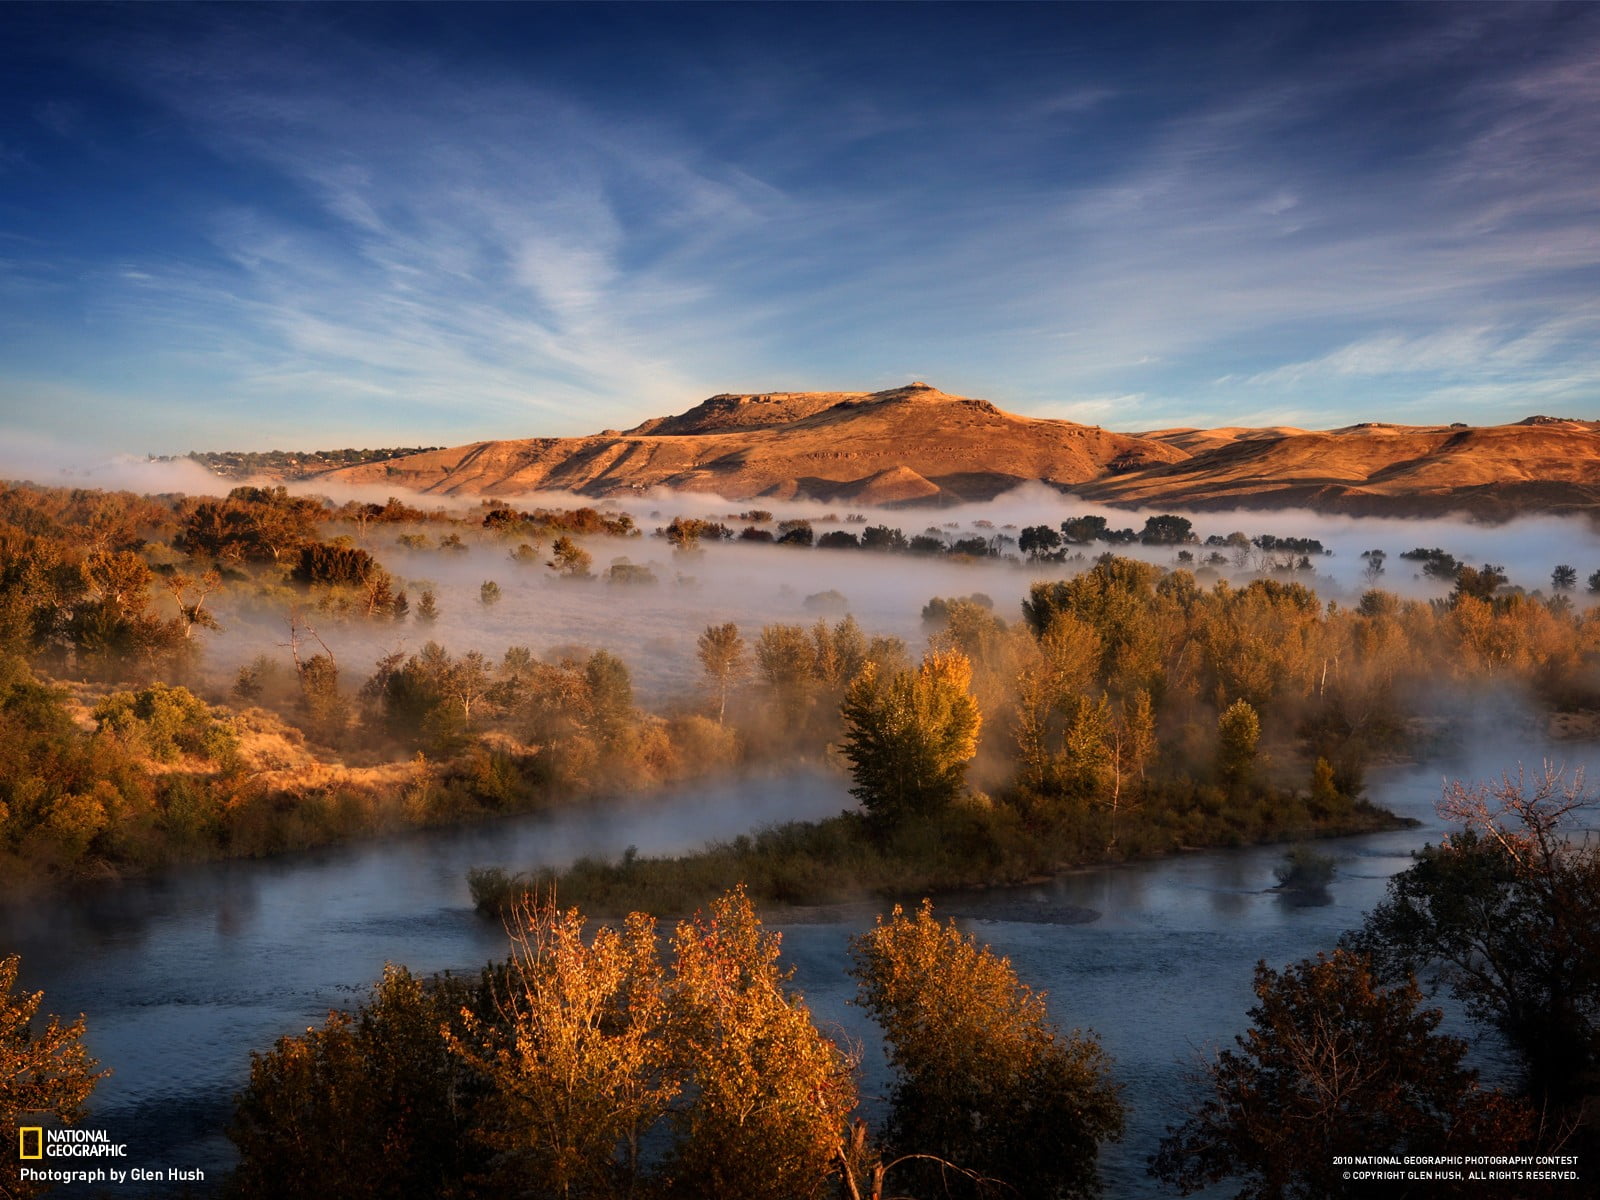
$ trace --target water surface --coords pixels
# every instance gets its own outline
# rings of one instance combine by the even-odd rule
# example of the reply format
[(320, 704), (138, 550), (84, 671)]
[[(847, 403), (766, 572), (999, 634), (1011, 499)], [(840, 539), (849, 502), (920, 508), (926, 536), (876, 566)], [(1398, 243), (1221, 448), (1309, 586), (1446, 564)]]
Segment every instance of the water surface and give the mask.
[[(48, 1011), (88, 1015), (90, 1051), (115, 1072), (94, 1094), (90, 1122), (129, 1144), (129, 1165), (201, 1166), (214, 1181), (233, 1161), (224, 1134), (233, 1095), (248, 1079), (249, 1051), (321, 1022), (330, 1008), (353, 1006), (389, 961), (423, 972), (472, 971), (506, 951), (503, 931), (473, 913), (464, 878), (469, 866), (560, 865), (583, 853), (674, 852), (776, 820), (828, 816), (851, 803), (842, 776), (799, 771), (787, 776), (685, 788), (651, 798), (343, 847), (274, 860), (188, 868), (141, 880), (85, 886), (69, 896), (0, 905), (0, 949), (23, 954), (23, 987), (45, 990)], [(1071, 873), (1045, 885), (945, 899), (966, 927), (1011, 959), (1024, 981), (1049, 993), (1052, 1014), (1062, 1026), (1094, 1029), (1114, 1059), (1130, 1110), (1128, 1137), (1104, 1157), (1108, 1196), (1161, 1195), (1143, 1171), (1198, 1058), (1243, 1030), (1255, 962), (1278, 967), (1332, 946), (1382, 895), (1386, 880), (1444, 828), (1433, 811), (1445, 775), (1485, 778), (1512, 764), (1486, 753), (1446, 764), (1387, 770), (1372, 780), (1373, 798), (1421, 827), (1319, 843), (1338, 865), (1327, 894), (1308, 906), (1272, 889), (1281, 846), (1195, 853), (1161, 861)], [(863, 1091), (880, 1096), (886, 1083), (872, 1025), (848, 1001), (855, 987), (844, 973), (849, 938), (870, 918), (858, 912), (843, 920), (776, 920), (799, 987), (828, 1030), (864, 1045)], [(1083, 923), (1067, 919), (1080, 908), (1094, 915)]]

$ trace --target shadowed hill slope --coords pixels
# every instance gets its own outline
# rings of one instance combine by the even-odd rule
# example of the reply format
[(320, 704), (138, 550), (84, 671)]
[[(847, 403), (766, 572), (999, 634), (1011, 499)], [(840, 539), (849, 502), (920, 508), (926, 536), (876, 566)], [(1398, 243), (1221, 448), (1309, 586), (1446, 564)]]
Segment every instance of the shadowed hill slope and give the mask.
[(1368, 423), (1327, 431), (1225, 431), (1235, 436), (1199, 442), (1189, 458), (1124, 476), (1099, 480), (1076, 490), (1086, 498), (1117, 505), (1164, 505), (1194, 510), (1300, 506), (1355, 514), (1413, 516), (1463, 511), (1486, 517), (1509, 517), (1519, 513), (1575, 511), (1600, 507), (1600, 423), (1533, 418), (1513, 425), (1482, 427), (1450, 426), (1423, 427)]

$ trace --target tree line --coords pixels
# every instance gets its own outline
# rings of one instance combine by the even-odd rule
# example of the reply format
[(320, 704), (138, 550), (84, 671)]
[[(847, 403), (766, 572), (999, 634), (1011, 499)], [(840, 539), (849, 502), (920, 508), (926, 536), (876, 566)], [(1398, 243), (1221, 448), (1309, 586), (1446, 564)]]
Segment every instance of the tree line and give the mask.
[(1466, 582), (1437, 602), (1408, 601), (1373, 588), (1354, 607), (1326, 604), (1302, 584), (1272, 579), (1202, 587), (1191, 573), (1109, 555), (1079, 576), (1034, 584), (1014, 621), (998, 615), (986, 597), (936, 598), (925, 607), (930, 649), (916, 664), (897, 641), (867, 639), (848, 618), (831, 627), (766, 626), (751, 644), (734, 624), (707, 628), (699, 641), (707, 695), (719, 714), (740, 693), (740, 712), (780, 713), (786, 734), (832, 744), (849, 764), (862, 812), (765, 830), (674, 859), (582, 859), (559, 876), (478, 873), (473, 892), (492, 911), (523, 889), (558, 882), (565, 895), (607, 911), (654, 904), (690, 906), (742, 878), (763, 901), (814, 902), (856, 894), (1017, 880), (1080, 863), (1167, 853), (1184, 846), (1235, 844), (1379, 828), (1392, 819), (1363, 802), (1363, 775), (1373, 759), (1427, 749), (1442, 682), (1458, 693), (1515, 683), (1546, 709), (1595, 707), (1600, 701), (1588, 664), (1600, 647), (1600, 615), (1514, 593), (1482, 597)]
[(859, 1002), (882, 1028), (894, 1077), (886, 1120), (873, 1128), (860, 1112), (857, 1050), (823, 1034), (779, 959), (779, 935), (764, 929), (744, 892), (735, 889), (674, 927), (665, 944), (654, 920), (642, 914), (591, 931), (579, 912), (544, 899), (517, 908), (510, 923), (512, 954), (473, 983), (447, 978), (423, 981), (392, 967), (362, 1007), (255, 1056), (230, 1134), (242, 1153), (231, 1191), (238, 1196), (327, 1195), (373, 1197), (517, 1195), (572, 1198), (741, 1196), (749, 1200), (906, 1195), (1078, 1197), (1098, 1192), (1095, 1150), (1122, 1128), (1122, 1103), (1106, 1057), (1093, 1038), (1056, 1031), (1039, 996), (1020, 983), (1010, 965), (923, 907), (911, 915), (897, 908), (851, 944)]

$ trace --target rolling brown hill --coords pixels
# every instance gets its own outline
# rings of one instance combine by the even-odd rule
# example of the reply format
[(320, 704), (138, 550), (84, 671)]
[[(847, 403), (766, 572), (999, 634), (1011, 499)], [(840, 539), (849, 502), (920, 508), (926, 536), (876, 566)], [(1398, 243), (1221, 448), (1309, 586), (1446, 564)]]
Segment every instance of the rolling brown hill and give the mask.
[(1091, 500), (1118, 506), (1208, 509), (1300, 506), (1351, 513), (1417, 515), (1463, 510), (1491, 518), (1528, 511), (1600, 510), (1600, 422), (1535, 417), (1514, 425), (1486, 427), (1364, 424), (1328, 431), (1273, 428), (1173, 429), (1126, 435), (1063, 420), (1029, 418), (1006, 413), (987, 401), (946, 394), (924, 383), (873, 393), (773, 393), (714, 396), (686, 412), (587, 437), (488, 441), (343, 468), (318, 476), (329, 481), (404, 487), (432, 494), (510, 496), (560, 489), (599, 498), (662, 488), (713, 494), (732, 500), (811, 498), (873, 506), (986, 500), (1026, 481), (1040, 481)]
[(1515, 424), (1496, 426), (1404, 426), (1370, 422), (1328, 431), (1276, 430), (1164, 431), (1146, 436), (1165, 444), (1193, 446), (1190, 458), (1123, 476), (1104, 478), (1076, 490), (1085, 498), (1122, 506), (1162, 505), (1197, 510), (1293, 506), (1363, 515), (1417, 516), (1460, 511), (1487, 518), (1505, 518), (1524, 512), (1600, 511), (1600, 422), (1533, 417)]

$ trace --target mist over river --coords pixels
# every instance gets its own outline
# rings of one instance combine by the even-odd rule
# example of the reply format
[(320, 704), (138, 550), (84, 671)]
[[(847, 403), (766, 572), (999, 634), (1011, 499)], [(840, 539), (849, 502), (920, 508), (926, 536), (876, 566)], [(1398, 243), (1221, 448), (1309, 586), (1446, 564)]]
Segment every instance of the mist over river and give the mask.
[[(114, 1073), (96, 1090), (86, 1124), (129, 1146), (120, 1168), (203, 1168), (209, 1193), (234, 1160), (225, 1130), (233, 1095), (248, 1079), (249, 1052), (322, 1021), (329, 1008), (353, 1006), (389, 961), (423, 972), (472, 971), (507, 949), (502, 930), (473, 912), (464, 877), (471, 866), (561, 865), (583, 853), (676, 852), (776, 820), (824, 817), (852, 804), (843, 775), (795, 772), (684, 788), (627, 802), (346, 846), (274, 860), (189, 867), (146, 879), (85, 885), (69, 894), (0, 905), (0, 950), (22, 954), (22, 988), (45, 990), (47, 1011), (88, 1016), (90, 1051)], [(1104, 1154), (1108, 1197), (1161, 1196), (1143, 1165), (1167, 1124), (1179, 1119), (1186, 1075), (1205, 1048), (1228, 1043), (1245, 1026), (1253, 965), (1262, 957), (1274, 968), (1329, 947), (1381, 897), (1386, 879), (1444, 829), (1433, 810), (1444, 778), (1486, 779), (1522, 762), (1535, 769), (1544, 753), (1575, 768), (1593, 747), (1522, 745), (1514, 752), (1481, 739), (1449, 761), (1375, 772), (1368, 785), (1375, 802), (1423, 822), (1419, 828), (1334, 840), (1318, 846), (1338, 863), (1325, 903), (1302, 905), (1271, 889), (1282, 846), (1207, 852), (1123, 867), (1077, 871), (1045, 885), (942, 898), (935, 903), (1012, 961), (1024, 981), (1049, 993), (1052, 1015), (1061, 1026), (1096, 1030), (1111, 1055), (1130, 1110), (1127, 1138)], [(825, 1029), (865, 1045), (863, 1095), (880, 1097), (887, 1088), (874, 1028), (848, 1001), (855, 989), (844, 973), (847, 938), (870, 922), (869, 908), (774, 919), (795, 981)], [(182, 1195), (178, 1186), (126, 1184), (110, 1195)], [(1477, 1059), (1491, 1079), (1499, 1068), (1491, 1047), (1481, 1047)], [(100, 1187), (68, 1186), (57, 1195), (99, 1195)]]

